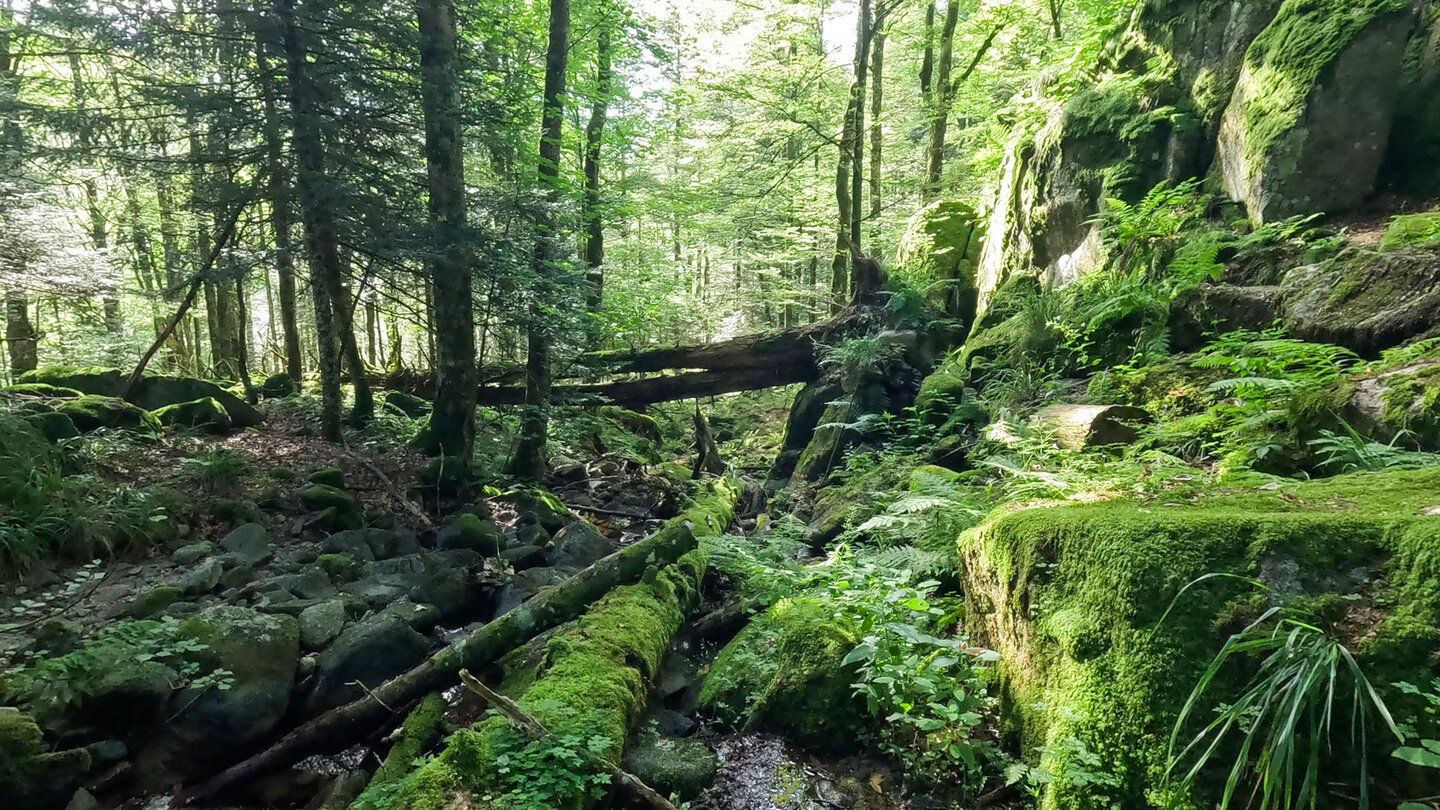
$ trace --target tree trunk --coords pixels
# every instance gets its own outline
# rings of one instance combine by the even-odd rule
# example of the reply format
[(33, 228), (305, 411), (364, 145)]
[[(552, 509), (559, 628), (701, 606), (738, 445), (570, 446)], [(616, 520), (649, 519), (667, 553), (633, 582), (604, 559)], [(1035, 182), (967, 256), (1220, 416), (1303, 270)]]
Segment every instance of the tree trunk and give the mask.
[(597, 36), (597, 81), (590, 117), (585, 132), (585, 152), (584, 161), (586, 236), (584, 250), (588, 285), (587, 298), (587, 312), (593, 316), (599, 313), (603, 298), (604, 224), (600, 211), (600, 158), (611, 91), (611, 31), (603, 22)]
[(850, 173), (852, 165), (855, 136), (855, 113), (856, 99), (852, 91), (844, 120), (839, 146), (835, 187), (838, 216), (836, 243), (832, 259), (831, 298), (830, 311), (832, 315), (838, 313), (843, 307), (848, 297), (848, 267), (851, 206), (850, 194), (851, 190)]
[(936, 0), (930, 0), (926, 7), (924, 48), (919, 77), (922, 103), (922, 107), (928, 115), (932, 103), (934, 62), (934, 26), (936, 14)]
[(872, 239), (878, 237), (882, 207), (881, 173), (882, 165), (883, 135), (881, 120), (883, 97), (883, 66), (886, 38), (884, 20), (879, 20), (876, 25), (872, 47), (870, 76), (871, 88), (869, 196), (869, 216), (871, 227)]
[(854, 116), (851, 149), (851, 172), (849, 247), (852, 251), (859, 251), (862, 246), (862, 234), (864, 215), (866, 120), (866, 92), (868, 76), (869, 52), (875, 20), (871, 0), (860, 0), (858, 14), (856, 52), (854, 62), (855, 79), (852, 85), (850, 106)]
[(417, 16), (421, 37), (422, 96), (425, 118), (430, 217), (438, 242), (430, 263), (435, 361), (437, 388), (430, 425), (432, 435), (441, 454), (458, 458), (467, 466), (473, 451), (476, 385), (471, 266), (466, 239), (463, 151), (456, 70), (457, 38), (452, 0), (417, 0)]
[(344, 363), (348, 367), (353, 391), (354, 401), (349, 420), (352, 427), (361, 428), (374, 420), (374, 404), (372, 392), (366, 376), (366, 369), (358, 347), (354, 325), (355, 303), (339, 272), (333, 274), (327, 273), (325, 279), (328, 286), (327, 295), (334, 311), (334, 324), (339, 336)]
[[(554, 267), (557, 251), (556, 225), (550, 210), (559, 198), (559, 163), (561, 159), (564, 87), (566, 78), (570, 15), (569, 0), (550, 0), (550, 11), (539, 162), (539, 181), (550, 205), (541, 209), (535, 253), (534, 269), (537, 282), (536, 301), (543, 304), (552, 294)], [(544, 472), (551, 382), (552, 327), (538, 305), (529, 320), (526, 378), (526, 408), (521, 418), (520, 435), (506, 471), (511, 475), (525, 480), (538, 480)]]
[(296, 19), (296, 0), (277, 0), (276, 10), (281, 22), (289, 83), (289, 97), (293, 120), (293, 144), (298, 167), (298, 191), (311, 277), (311, 291), (315, 313), (322, 396), (322, 434), (329, 442), (341, 441), (341, 357), (330, 290), (338, 286), (341, 270), (338, 248), (338, 237), (331, 206), (325, 198), (325, 161), (317, 94), (310, 77), (306, 46)]
[[(256, 32), (256, 69), (260, 78), (264, 115), (263, 135), (265, 140), (270, 222), (275, 249), (274, 256), (276, 271), (286, 373), (298, 383), (303, 376), (303, 359), (298, 323), (295, 276), (291, 233), (293, 224), (290, 179), (284, 156), (284, 132), (277, 105), (280, 94), (279, 83), (269, 67), (267, 52), (276, 46), (272, 35), (266, 37), (257, 21)], [(257, 3), (257, 20), (261, 19)]]
[[(23, 291), (12, 287), (6, 291), (5, 298), (6, 312), (6, 341), (12, 378), (38, 367), (38, 335), (29, 318), (28, 299)], [(23, 271), (22, 266), (15, 270)]]
[(934, 91), (935, 101), (931, 122), (926, 176), (924, 188), (926, 202), (936, 199), (940, 193), (947, 124), (954, 98), (954, 90), (950, 78), (953, 56), (953, 45), (954, 35), (958, 22), (959, 0), (948, 0), (945, 21), (941, 36), (941, 49)]

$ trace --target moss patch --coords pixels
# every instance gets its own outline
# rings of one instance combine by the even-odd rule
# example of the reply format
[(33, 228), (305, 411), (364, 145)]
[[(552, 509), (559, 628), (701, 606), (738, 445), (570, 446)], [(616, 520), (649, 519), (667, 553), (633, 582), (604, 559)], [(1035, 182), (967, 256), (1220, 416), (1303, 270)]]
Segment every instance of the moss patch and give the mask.
[[(1256, 590), (1234, 580), (1215, 578), (1190, 590), (1162, 625), (1159, 620), (1185, 583), (1210, 572), (1227, 572), (1260, 578), (1271, 590), (1258, 598), (1314, 606), (1343, 596), (1349, 611), (1379, 610), (1384, 617), (1357, 633), (1345, 629), (1346, 615), (1333, 630), (1350, 644), (1378, 687), (1402, 677), (1428, 683), (1440, 637), (1440, 519), (1424, 515), (1440, 502), (1440, 470), (1357, 474), (1269, 489), (1196, 492), (1155, 501), (1119, 501), (1086, 505), (1040, 505), (999, 513), (960, 540), (972, 637), (1001, 653), (1002, 704), (1008, 732), (1029, 756), (1074, 748), (1066, 743), (1078, 739), (1120, 779), (1127, 806), (1191, 807), (1196, 799), (1163, 789), (1169, 728), (1203, 669), (1228, 636), (1256, 614)], [(1045, 807), (1086, 807), (1085, 790), (1062, 781), (1046, 794)], [(1065, 770), (1053, 753), (1041, 758), (1054, 774)]]
[(1395, 216), (1381, 240), (1380, 249), (1385, 250), (1440, 248), (1440, 212)]

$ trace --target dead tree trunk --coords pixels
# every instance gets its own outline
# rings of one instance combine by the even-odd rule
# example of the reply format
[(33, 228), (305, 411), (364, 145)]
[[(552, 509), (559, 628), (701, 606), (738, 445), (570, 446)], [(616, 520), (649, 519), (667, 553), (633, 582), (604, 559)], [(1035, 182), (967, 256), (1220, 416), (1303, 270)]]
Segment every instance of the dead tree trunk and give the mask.
[(587, 293), (587, 310), (592, 316), (599, 313), (603, 298), (604, 224), (600, 210), (600, 158), (611, 90), (611, 31), (602, 21), (597, 37), (597, 80), (590, 118), (585, 130), (585, 151), (584, 160), (586, 237), (584, 249), (587, 281), (589, 285)]

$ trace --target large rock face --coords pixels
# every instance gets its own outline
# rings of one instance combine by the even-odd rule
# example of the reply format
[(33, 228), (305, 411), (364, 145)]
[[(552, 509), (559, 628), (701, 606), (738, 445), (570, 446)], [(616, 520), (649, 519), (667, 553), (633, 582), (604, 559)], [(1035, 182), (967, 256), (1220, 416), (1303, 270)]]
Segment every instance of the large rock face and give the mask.
[(1440, 196), (1440, 4), (1427, 3), (1422, 11), (1422, 17), (1405, 55), (1390, 142), (1382, 175), (1385, 181), (1407, 192), (1425, 197)]
[(1273, 21), (1251, 44), (1220, 128), (1217, 169), (1230, 196), (1244, 203), (1255, 222), (1269, 222), (1307, 213), (1344, 211), (1356, 205), (1373, 187), (1390, 134), (1399, 74), (1413, 20), (1408, 0), (1287, 0)]
[(911, 219), (897, 251), (896, 274), (921, 291), (951, 317), (960, 319), (968, 326), (974, 319), (977, 297), (976, 266), (983, 240), (983, 224), (972, 205), (958, 200), (946, 200), (933, 203), (920, 210)]

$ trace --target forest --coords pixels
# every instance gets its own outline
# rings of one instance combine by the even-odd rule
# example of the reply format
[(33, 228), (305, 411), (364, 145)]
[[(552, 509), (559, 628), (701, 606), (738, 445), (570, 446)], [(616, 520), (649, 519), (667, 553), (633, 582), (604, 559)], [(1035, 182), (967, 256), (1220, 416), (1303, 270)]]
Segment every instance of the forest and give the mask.
[(90, 0), (0, 0), (0, 809), (29, 810), (1239, 810), (1440, 810), (1440, 0)]

